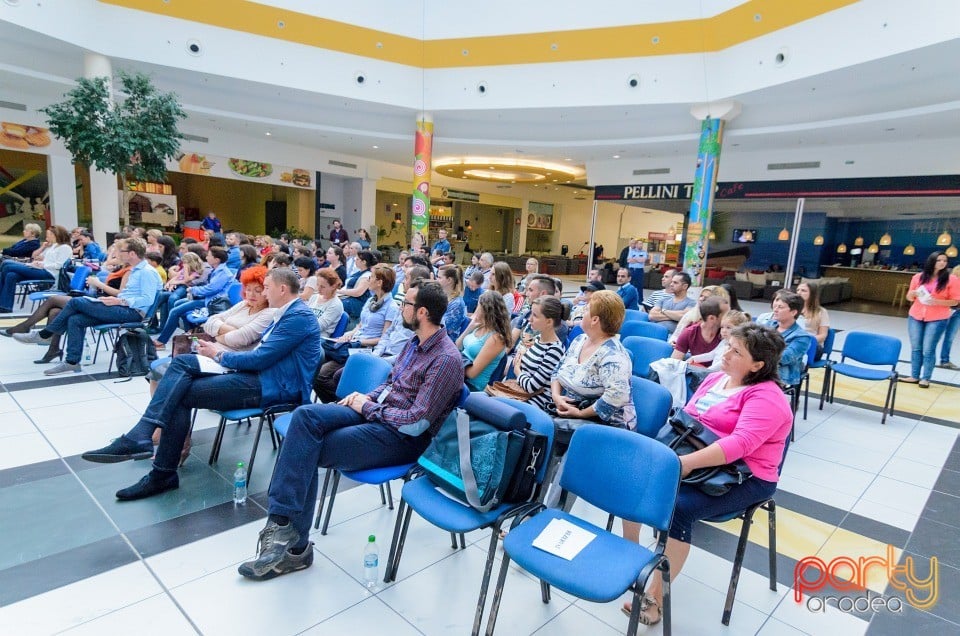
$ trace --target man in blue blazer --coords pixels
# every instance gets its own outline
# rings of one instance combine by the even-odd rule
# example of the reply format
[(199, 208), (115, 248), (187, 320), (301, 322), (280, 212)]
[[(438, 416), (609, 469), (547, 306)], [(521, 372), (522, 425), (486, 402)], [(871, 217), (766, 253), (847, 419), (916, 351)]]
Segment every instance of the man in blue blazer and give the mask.
[(163, 431), (151, 471), (137, 483), (116, 493), (119, 500), (134, 500), (152, 496), (179, 487), (177, 471), (182, 447), (189, 431), (191, 409), (198, 408), (225, 410), (247, 408), (263, 408), (284, 403), (301, 404), (309, 403), (313, 374), (323, 360), (319, 325), (312, 311), (298, 298), (299, 282), (295, 273), (287, 267), (270, 270), (264, 283), (264, 292), (270, 307), (277, 310), (273, 322), (266, 328), (256, 349), (240, 352), (224, 352), (213, 343), (199, 342), (198, 355), (180, 355), (175, 358), (167, 370), (141, 419), (130, 431), (103, 448), (83, 453), (83, 460), (105, 463), (148, 458), (153, 454), (151, 438), (156, 427)]
[(639, 295), (636, 289), (631, 282), (629, 269), (625, 268), (620, 268), (617, 273), (616, 280), (618, 286), (617, 293), (623, 301), (626, 309), (630, 309), (635, 310), (639, 309)]

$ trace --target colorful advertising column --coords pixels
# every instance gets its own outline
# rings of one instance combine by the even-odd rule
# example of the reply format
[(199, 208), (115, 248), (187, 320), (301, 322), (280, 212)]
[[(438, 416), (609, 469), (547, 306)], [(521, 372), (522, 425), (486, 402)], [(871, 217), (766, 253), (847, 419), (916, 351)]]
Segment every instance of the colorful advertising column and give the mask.
[(686, 230), (686, 240), (683, 258), (683, 268), (691, 277), (693, 286), (702, 286), (711, 224), (712, 208), (715, 193), (724, 125), (724, 120), (707, 117), (702, 122), (695, 175), (692, 191), (690, 208)]
[(413, 194), (411, 216), (411, 247), (414, 252), (418, 251), (421, 246), (429, 248), (427, 244), (429, 233), (430, 185), (432, 154), (433, 125), (432, 118), (423, 114), (417, 121), (415, 140), (415, 145)]

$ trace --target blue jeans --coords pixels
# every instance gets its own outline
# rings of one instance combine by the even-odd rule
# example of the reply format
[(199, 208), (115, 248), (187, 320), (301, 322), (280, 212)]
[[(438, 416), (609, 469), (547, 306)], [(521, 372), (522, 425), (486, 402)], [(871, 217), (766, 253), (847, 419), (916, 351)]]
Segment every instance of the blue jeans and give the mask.
[(259, 407), (261, 400), (261, 385), (258, 373), (239, 372), (216, 375), (208, 375), (201, 372), (195, 355), (185, 354), (173, 359), (159, 383), (156, 391), (138, 424), (147, 423), (164, 430), (154, 461), (155, 469), (165, 471), (176, 471), (180, 461), (180, 454), (186, 437), (190, 430), (191, 409), (202, 408), (223, 410), (253, 408)]
[(177, 328), (181, 317), (193, 310), (201, 308), (205, 306), (205, 300), (179, 300), (169, 313), (161, 331), (157, 338), (158, 342), (164, 343), (168, 342)]
[(726, 494), (719, 496), (707, 495), (694, 486), (682, 484), (678, 491), (675, 509), (669, 532), (671, 538), (687, 543), (691, 542), (692, 529), (696, 521), (707, 519), (743, 510), (754, 504), (769, 498), (775, 493), (778, 484), (754, 477), (732, 487)]
[(85, 297), (71, 299), (57, 316), (47, 325), (46, 330), (58, 334), (67, 333), (67, 343), (65, 361), (71, 364), (79, 364), (82, 354), (85, 332), (88, 327), (104, 324), (116, 323), (135, 322), (142, 320), (142, 316), (137, 310), (123, 306), (108, 306)]
[(186, 297), (187, 286), (180, 286), (171, 291), (162, 291), (160, 301), (158, 305), (159, 314), (158, 323), (161, 327), (166, 324), (169, 313), (178, 301)]
[(638, 304), (642, 304), (643, 302), (644, 268), (642, 267), (634, 267), (628, 269), (630, 276), (630, 282), (636, 289), (638, 293)]
[(936, 346), (948, 323), (947, 319), (935, 321), (920, 321), (908, 316), (908, 329), (911, 345), (911, 377), (929, 381), (931, 379), (935, 362)]
[(12, 310), (14, 302), (17, 283), (26, 280), (50, 280), (55, 282), (53, 276), (44, 269), (33, 267), (27, 264), (14, 261), (4, 261), (0, 269), (0, 309)]
[(957, 333), (960, 328), (960, 310), (954, 309), (948, 321), (944, 332), (943, 341), (941, 346), (940, 359), (940, 363), (950, 363), (950, 354), (952, 345)]
[(316, 502), (318, 479), (317, 467), (329, 467), (345, 470), (356, 470), (395, 465), (413, 462), (424, 452), (431, 438), (426, 433), (414, 438), (399, 432), (392, 426), (376, 422), (367, 422), (351, 408), (335, 404), (313, 404), (300, 407), (294, 411), (287, 435), (284, 439), (269, 489), (269, 513), (289, 517), (301, 537), (296, 548), (307, 545)]

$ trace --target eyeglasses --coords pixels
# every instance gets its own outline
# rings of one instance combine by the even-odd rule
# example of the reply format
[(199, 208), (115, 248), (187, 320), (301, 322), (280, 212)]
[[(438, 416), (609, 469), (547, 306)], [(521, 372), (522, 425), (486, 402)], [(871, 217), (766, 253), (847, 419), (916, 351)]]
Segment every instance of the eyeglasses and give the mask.
[(411, 306), (415, 308), (416, 308), (416, 303), (404, 300), (402, 303), (403, 306)]

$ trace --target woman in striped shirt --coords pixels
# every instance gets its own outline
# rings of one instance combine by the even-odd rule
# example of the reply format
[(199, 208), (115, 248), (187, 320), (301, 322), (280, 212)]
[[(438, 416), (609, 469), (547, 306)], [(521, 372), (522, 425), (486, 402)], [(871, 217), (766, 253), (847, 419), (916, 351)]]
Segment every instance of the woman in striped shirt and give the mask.
[(556, 298), (548, 296), (541, 296), (532, 301), (529, 321), (531, 329), (537, 334), (529, 348), (519, 344), (514, 360), (514, 373), (521, 388), (529, 393), (537, 393), (528, 402), (544, 410), (551, 401), (549, 389), (552, 376), (564, 354), (564, 348), (555, 331), (570, 310)]

